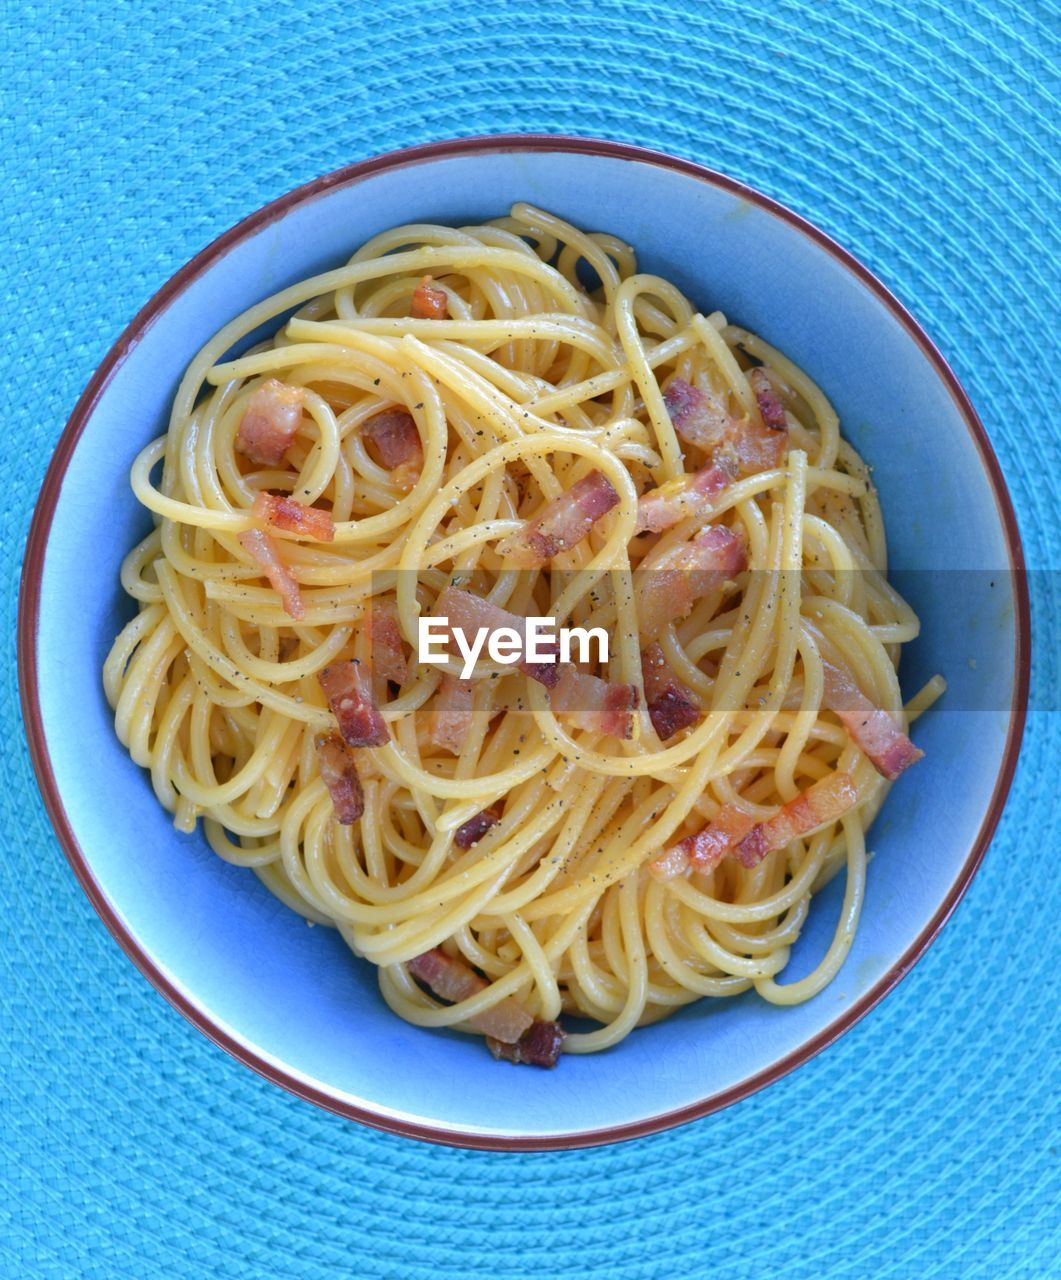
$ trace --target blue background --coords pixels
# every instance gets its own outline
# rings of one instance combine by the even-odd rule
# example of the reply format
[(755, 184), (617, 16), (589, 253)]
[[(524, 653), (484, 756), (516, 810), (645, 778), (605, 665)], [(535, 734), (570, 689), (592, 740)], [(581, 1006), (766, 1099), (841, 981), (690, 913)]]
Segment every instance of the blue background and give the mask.
[[(1061, 431), (1058, 378), (1059, 9), (1053, 3), (647, 3), (637, 0), (459, 3), (141, 3), (91, 3), (9, 7), (0, 36), (2, 395), (0, 538), (3, 615), (0, 942), (0, 1275), (60, 1277), (294, 1276), (719, 1277), (1035, 1277), (1061, 1274), (1058, 1141), (1061, 870), (1059, 612)], [(840, 1043), (769, 1090), (703, 1122), (613, 1149), (503, 1156), (436, 1148), (362, 1129), (283, 1094), (216, 1050), (153, 992), (119, 951), (77, 887), (44, 816), (19, 729), (14, 649), (18, 569), (32, 505), (55, 440), (92, 370), (135, 311), (197, 249), (260, 204), (335, 166), (401, 145), (463, 134), (525, 130), (579, 132), (651, 145), (702, 161), (757, 186), (815, 221), (879, 272), (937, 339), (982, 413), (1016, 500), (1032, 576), (1035, 643), (1032, 713), (1014, 793), (984, 867), (948, 928), (900, 989)]]

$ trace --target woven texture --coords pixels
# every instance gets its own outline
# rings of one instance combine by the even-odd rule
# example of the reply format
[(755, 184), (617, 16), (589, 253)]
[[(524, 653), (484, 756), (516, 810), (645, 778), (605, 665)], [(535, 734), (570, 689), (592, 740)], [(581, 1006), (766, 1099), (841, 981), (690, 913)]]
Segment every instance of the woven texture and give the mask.
[(1038, 1277), (1060, 1274), (1058, 1133), (1061, 808), (1056, 784), (1061, 735), (1057, 574), (1033, 574), (1036, 651), (1032, 715), (1014, 793), (987, 861), (952, 923), (911, 976), (861, 1026), (790, 1078), (714, 1118), (617, 1148), (537, 1156), (456, 1152), (372, 1132), (317, 1111), (260, 1080), (194, 1032), (132, 969), (78, 890), (42, 810), (18, 724), (14, 644), (18, 566), (33, 503), (52, 447), (84, 383), (137, 307), (203, 244), (260, 204), (335, 166), (404, 144), (477, 132), (568, 131), (633, 141), (692, 157), (747, 181), (809, 216), (878, 271), (935, 336), (981, 410), (1015, 496), (1030, 564), (1044, 571), (1061, 567), (1057, 346), (1058, 199), (1058, 8), (1035, 0), (648, 3), (643, 0), (341, 5), (282, 0), (258, 7), (219, 1), (85, 3), (10, 6), (0, 32), (4, 330), (0, 529), (4, 649), (0, 989), (0, 1086), (3, 1102), (0, 1274), (13, 1277), (354, 1276), (820, 1277)]

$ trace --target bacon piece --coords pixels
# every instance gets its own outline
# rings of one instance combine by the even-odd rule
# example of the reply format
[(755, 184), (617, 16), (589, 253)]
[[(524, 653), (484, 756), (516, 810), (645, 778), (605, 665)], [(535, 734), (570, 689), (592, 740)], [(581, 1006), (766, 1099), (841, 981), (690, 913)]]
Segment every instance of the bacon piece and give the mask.
[(649, 717), (660, 741), (666, 741), (683, 728), (688, 728), (699, 719), (699, 708), (688, 696), (689, 690), (677, 682), (672, 682), (664, 692), (648, 704)]
[(325, 668), (319, 673), (318, 680), (338, 724), (341, 735), (348, 745), (361, 747), (380, 746), (389, 740), (387, 727), (372, 692), (372, 673), (370, 668), (354, 659), (335, 663)]
[(765, 369), (756, 368), (749, 371), (749, 380), (757, 400), (760, 415), (733, 420), (724, 442), (715, 455), (716, 462), (726, 462), (742, 475), (747, 476), (780, 466), (788, 449), (788, 431), (785, 410)]
[(691, 474), (680, 477), (644, 494), (638, 501), (638, 517), (635, 533), (648, 532), (662, 532), (688, 517), (695, 516), (701, 517), (710, 514), (716, 497), (726, 489), (733, 479), (731, 472), (724, 466), (713, 463)]
[(787, 448), (787, 421), (783, 407), (766, 372), (755, 368), (749, 376), (759, 407), (761, 420), (735, 418), (727, 412), (717, 398), (679, 378), (673, 378), (663, 397), (676, 432), (681, 438), (709, 453), (717, 465), (732, 467), (734, 474), (750, 475), (780, 465)]
[(475, 845), (488, 831), (500, 821), (501, 814), (495, 808), (489, 808), (482, 811), (457, 828), (454, 839), (456, 847), (462, 849), (468, 849)]
[[(495, 631), (501, 628), (511, 628), (521, 635), (526, 635), (526, 617), (508, 611), (484, 599), (462, 589), (449, 586), (439, 595), (434, 611), (435, 616), (448, 619), (450, 629), (462, 629), (469, 644), (480, 629)], [(548, 688), (554, 688), (560, 679), (560, 669), (556, 662), (531, 662), (522, 660), (516, 664), (519, 670)], [(539, 650), (551, 647), (544, 643), (539, 643)]]
[(717, 398), (699, 389), (680, 377), (674, 377), (662, 397), (676, 433), (683, 439), (708, 452), (723, 441), (732, 423), (731, 416)]
[(757, 819), (736, 806), (727, 804), (722, 806), (713, 821), (700, 831), (684, 838), (663, 851), (650, 865), (650, 871), (658, 878), (669, 879), (679, 875), (691, 865), (702, 871), (711, 871), (757, 824)]
[(533, 1023), (533, 1018), (514, 997), (508, 997), (484, 1012), (469, 1019), (468, 1023), (473, 1029), (502, 1043), (517, 1043)]
[(423, 452), (421, 440), (413, 416), (403, 409), (393, 408), (374, 414), (362, 425), (362, 435), (370, 453), (381, 466), (392, 472), (392, 480), (398, 487), (406, 490), (413, 487), (423, 467)]
[(702, 872), (713, 869), (728, 855), (732, 854), (747, 867), (753, 867), (769, 853), (837, 819), (854, 807), (857, 795), (852, 774), (837, 771), (814, 784), (780, 809), (771, 819), (761, 822), (735, 805), (723, 805), (714, 819), (708, 826), (668, 847), (649, 864), (650, 872), (659, 879), (669, 879), (681, 874), (691, 865)]
[(548, 504), (520, 530), (497, 544), (497, 552), (519, 568), (536, 568), (558, 554), (575, 546), (588, 535), (593, 524), (619, 503), (619, 497), (613, 487), (599, 470), (593, 470)]
[(445, 290), (433, 285), (431, 275), (425, 275), (414, 290), (411, 303), (411, 315), (415, 318), (440, 320), (448, 318), (448, 299)]
[(771, 852), (783, 848), (796, 838), (808, 835), (827, 824), (835, 821), (856, 806), (858, 795), (851, 773), (837, 771), (820, 780), (782, 807), (776, 815), (765, 822), (756, 824), (736, 846), (735, 855), (744, 866), (753, 867)]
[(691, 542), (649, 554), (635, 573), (635, 597), (642, 635), (649, 640), (655, 639), (667, 624), (687, 616), (695, 602), (744, 570), (748, 566), (744, 540), (724, 526), (707, 526)]
[(735, 474), (749, 476), (778, 467), (783, 463), (788, 447), (788, 431), (767, 428), (755, 419), (745, 419), (735, 425), (725, 444), (716, 451), (715, 459), (731, 467)]
[(487, 1036), (487, 1044), (495, 1059), (502, 1059), (518, 1064), (526, 1064), (546, 1068), (555, 1068), (566, 1034), (556, 1021), (535, 1020), (530, 1029), (514, 1044), (506, 1044), (493, 1037)]
[(390, 471), (415, 459), (422, 463), (422, 445), (413, 417), (408, 411), (400, 408), (391, 408), (380, 412), (367, 419), (362, 428), (363, 437), (374, 449), (382, 466)]
[(787, 431), (787, 419), (784, 407), (766, 370), (762, 368), (754, 368), (749, 371), (748, 380), (754, 392), (764, 426), (776, 431)]
[(404, 652), (402, 635), (396, 603), (388, 597), (379, 597), (372, 600), (366, 619), (366, 625), (374, 673), (383, 678), (402, 686), (408, 676), (408, 663)]
[(298, 534), (323, 542), (334, 541), (335, 525), (330, 513), (302, 503), (288, 496), (280, 496), (261, 491), (256, 497), (251, 508), (252, 514), (275, 529)]
[(848, 672), (826, 662), (824, 666), (825, 676), (824, 705), (838, 716), (850, 737), (886, 779), (895, 780), (908, 767), (925, 754), (915, 746), (896, 721), (885, 711), (877, 707), (864, 695)]
[(648, 868), (651, 874), (658, 880), (667, 880), (675, 878), (689, 869), (689, 856), (679, 843), (665, 849), (654, 859), (648, 863)]
[(551, 705), (555, 714), (564, 716), (586, 731), (604, 734), (621, 739), (630, 739), (633, 734), (638, 699), (636, 685), (614, 684), (592, 675), (581, 674), (571, 667), (566, 667), (551, 695)]
[(431, 741), (457, 755), (461, 754), (473, 717), (474, 684), (444, 673), (433, 704), (429, 726), (429, 734)]
[(688, 573), (694, 600), (700, 598), (714, 590), (723, 582), (744, 571), (747, 566), (747, 555), (743, 538), (724, 526), (709, 526), (696, 535), (692, 543), (688, 546), (680, 567)]
[(757, 819), (735, 805), (728, 804), (721, 806), (714, 820), (702, 831), (689, 838), (688, 854), (692, 863), (701, 870), (709, 870), (720, 862), (722, 858), (744, 839), (757, 824)]
[(314, 740), (320, 775), (330, 794), (336, 816), (341, 824), (348, 825), (357, 820), (364, 811), (364, 798), (353, 752), (336, 732), (316, 735)]
[(238, 542), (258, 565), (274, 590), (280, 595), (284, 610), (297, 621), (305, 617), (305, 609), (297, 581), (279, 555), (276, 543), (270, 536), (259, 530), (253, 529), (238, 534)]
[(285, 384), (275, 379), (269, 379), (252, 393), (238, 428), (235, 441), (236, 449), (258, 464), (268, 466), (278, 465), (292, 442), (301, 423), (304, 389)]
[[(490, 984), (461, 959), (451, 958), (438, 947), (408, 961), (408, 969), (411, 975), (427, 985), (434, 994), (443, 1000), (455, 1003), (468, 999), (487, 988)], [(468, 1024), (482, 1033), (506, 1044), (515, 1044), (532, 1027), (534, 1020), (513, 997), (508, 997), (489, 1009), (469, 1019)]]
[(647, 707), (652, 724), (661, 741), (666, 741), (681, 729), (689, 726), (699, 719), (700, 707), (692, 691), (678, 680), (668, 663), (661, 647), (654, 643), (641, 654), (642, 668)]
[(408, 961), (408, 968), (411, 975), (423, 982), (441, 999), (456, 1003), (469, 998), (485, 989), (490, 984), (462, 960), (451, 958), (439, 948), (434, 948)]

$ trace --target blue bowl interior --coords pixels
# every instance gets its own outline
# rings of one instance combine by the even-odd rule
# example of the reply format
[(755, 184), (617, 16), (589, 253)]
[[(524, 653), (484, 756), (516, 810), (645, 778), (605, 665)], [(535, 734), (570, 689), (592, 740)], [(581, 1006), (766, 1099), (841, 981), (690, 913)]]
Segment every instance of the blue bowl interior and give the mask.
[[(700, 1102), (768, 1069), (823, 1032), (875, 986), (925, 929), (961, 871), (983, 822), (1003, 759), (1014, 680), (1014, 603), (1002, 523), (979, 453), (949, 393), (918, 346), (878, 298), (821, 245), (787, 222), (717, 187), (650, 163), (563, 152), (464, 155), (388, 171), (317, 196), (239, 243), (176, 297), (151, 325), (101, 394), (64, 478), (44, 563), (38, 649), (41, 709), (47, 745), (63, 803), (93, 876), (136, 943), (181, 993), (216, 1025), (288, 1075), (377, 1114), (467, 1134), (548, 1137), (636, 1123)], [(897, 785), (872, 832), (867, 904), (851, 956), (836, 982), (803, 1007), (777, 1010), (753, 996), (699, 1004), (635, 1034), (605, 1056), (568, 1058), (551, 1074), (496, 1065), (480, 1044), (456, 1034), (411, 1029), (386, 1010), (370, 964), (354, 960), (334, 931), (308, 925), (273, 899), (252, 874), (218, 861), (200, 835), (179, 836), (115, 738), (99, 677), (105, 653), (130, 609), (117, 584), (120, 561), (148, 524), (128, 488), (128, 469), (139, 448), (165, 428), (172, 396), (185, 366), (199, 346), (239, 311), (293, 282), (339, 263), (368, 236), (403, 221), (465, 222), (497, 216), (519, 198), (536, 202), (585, 227), (613, 231), (636, 245), (641, 266), (677, 283), (705, 312), (717, 308), (780, 347), (822, 384), (841, 415), (843, 431), (876, 469), (898, 581), (920, 613), (924, 630), (903, 661), (906, 693), (937, 670), (951, 680), (951, 694), (914, 732), (927, 758)], [(843, 885), (836, 882), (816, 900), (789, 974), (806, 973), (829, 942)]]

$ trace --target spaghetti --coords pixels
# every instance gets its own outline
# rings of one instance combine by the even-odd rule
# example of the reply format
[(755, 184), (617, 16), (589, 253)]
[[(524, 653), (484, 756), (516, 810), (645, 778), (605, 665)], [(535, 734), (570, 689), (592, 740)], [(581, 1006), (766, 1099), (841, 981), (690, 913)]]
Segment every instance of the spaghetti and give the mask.
[[(252, 870), (306, 920), (336, 927), (355, 954), (376, 964), (385, 1001), (409, 1022), (484, 1034), (499, 1057), (551, 1066), (559, 1052), (595, 1052), (700, 996), (729, 997), (750, 987), (779, 1005), (809, 999), (836, 975), (850, 947), (864, 898), (867, 830), (892, 780), (919, 756), (904, 728), (943, 691), (937, 678), (904, 711), (895, 674), (900, 645), (918, 635), (918, 619), (887, 581), (883, 521), (869, 475), (819, 388), (779, 352), (719, 314), (703, 315), (667, 280), (639, 273), (630, 246), (521, 203), (506, 217), (479, 227), (402, 226), (372, 238), (342, 267), (284, 290), (226, 325), (192, 362), (177, 393), (168, 430), (136, 458), (131, 483), (155, 527), (124, 561), (121, 583), (140, 609), (114, 642), (103, 673), (119, 736), (182, 832), (202, 828), (219, 857)], [(488, 632), (535, 615), (609, 636), (609, 653), (503, 666), (481, 656), (468, 680), (455, 651), (438, 666), (417, 659), (418, 619)], [(835, 937), (812, 974), (787, 984), (779, 981), (816, 891), (843, 868), (847, 881)], [(246, 334), (291, 312), (275, 338), (232, 358)], [(564, 1034), (564, 1013), (598, 1024)]]

